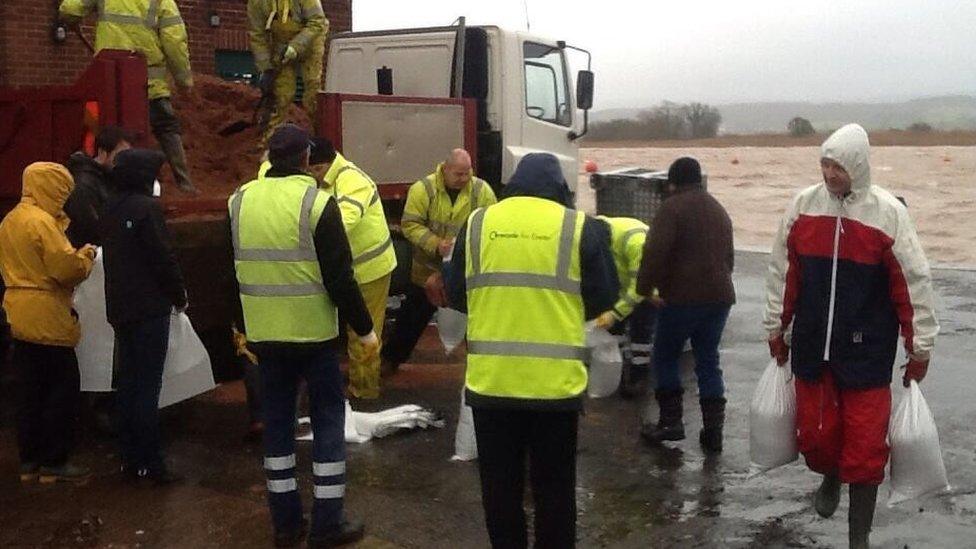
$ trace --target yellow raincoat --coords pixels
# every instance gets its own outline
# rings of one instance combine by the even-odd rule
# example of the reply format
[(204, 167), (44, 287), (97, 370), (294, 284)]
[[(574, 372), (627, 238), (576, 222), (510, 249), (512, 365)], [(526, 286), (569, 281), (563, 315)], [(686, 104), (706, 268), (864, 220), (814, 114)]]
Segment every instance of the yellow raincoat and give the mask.
[(23, 175), (23, 189), (21, 202), (0, 222), (0, 271), (6, 284), (6, 291), (3, 302), (14, 338), (31, 343), (55, 346), (74, 347), (80, 338), (78, 319), (72, 308), (73, 289), (86, 278), (91, 271), (93, 260), (91, 248), (76, 250), (65, 236), (68, 220), (62, 209), (75, 184), (70, 174), (62, 165), (51, 163), (35, 163), (26, 168)]
[(63, 0), (60, 6), (60, 14), (63, 20), (78, 22), (94, 11), (98, 18), (96, 29), (96, 50), (115, 49), (138, 52), (145, 56), (148, 66), (149, 100), (171, 96), (166, 74), (171, 74), (176, 81), (187, 88), (193, 84), (189, 55), (187, 30), (175, 0)]

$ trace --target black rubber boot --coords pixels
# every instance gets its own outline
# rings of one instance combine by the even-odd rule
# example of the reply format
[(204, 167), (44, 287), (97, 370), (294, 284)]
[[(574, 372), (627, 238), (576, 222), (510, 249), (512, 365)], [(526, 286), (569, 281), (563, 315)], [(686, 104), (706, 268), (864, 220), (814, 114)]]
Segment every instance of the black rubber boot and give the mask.
[(305, 540), (308, 524), (308, 520), (303, 518), (298, 529), (294, 531), (284, 532), (276, 532), (274, 536), (274, 544), (276, 548), (284, 548), (297, 547)]
[(706, 453), (721, 453), (723, 449), (723, 431), (725, 416), (726, 399), (722, 397), (704, 398), (700, 399), (700, 403), (703, 421), (703, 427), (699, 435), (700, 445)]
[(684, 440), (685, 434), (682, 420), (683, 412), (683, 391), (658, 391), (654, 393), (660, 409), (657, 425), (647, 425), (642, 429), (641, 436), (647, 441), (655, 444), (664, 441), (677, 441)]
[(878, 489), (878, 485), (856, 484), (850, 484), (849, 538), (849, 545), (851, 549), (869, 549), (870, 545), (869, 538), (875, 510)]
[(352, 522), (347, 520), (342, 522), (335, 530), (324, 535), (310, 535), (308, 541), (308, 547), (311, 549), (322, 549), (336, 547), (356, 542), (363, 538), (365, 529), (363, 524), (358, 522)]
[(647, 393), (650, 381), (650, 368), (646, 365), (636, 365), (630, 364), (625, 366), (624, 375), (620, 385), (619, 391), (621, 396), (626, 399), (631, 399), (642, 396)]
[(835, 475), (825, 475), (822, 482), (815, 495), (815, 508), (817, 513), (824, 518), (829, 518), (833, 516), (839, 504), (841, 484), (839, 478)]

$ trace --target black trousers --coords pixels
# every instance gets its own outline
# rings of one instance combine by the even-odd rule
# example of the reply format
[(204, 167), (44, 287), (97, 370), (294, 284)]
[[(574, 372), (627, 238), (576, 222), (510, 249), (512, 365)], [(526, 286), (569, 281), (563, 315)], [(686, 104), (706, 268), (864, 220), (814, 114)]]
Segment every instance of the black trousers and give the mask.
[(18, 428), (18, 441), (21, 463), (32, 463), (49, 467), (59, 467), (66, 463), (75, 443), (76, 428), (80, 402), (80, 378), (77, 359), (73, 348), (43, 345), (17, 340), (14, 344), (13, 360), (19, 387)]
[(396, 314), (392, 332), (383, 346), (382, 356), (385, 361), (398, 365), (408, 360), (421, 336), (437, 309), (427, 298), (424, 289), (410, 283), (405, 298)]
[(535, 547), (542, 549), (562, 549), (574, 547), (576, 536), (576, 503), (575, 496), (578, 411), (552, 412), (475, 408), (473, 412), (478, 450), (483, 504), (488, 532), (493, 549), (520, 549), (528, 547), (525, 511), (523, 507), (526, 461), (527, 457), (535, 511)]

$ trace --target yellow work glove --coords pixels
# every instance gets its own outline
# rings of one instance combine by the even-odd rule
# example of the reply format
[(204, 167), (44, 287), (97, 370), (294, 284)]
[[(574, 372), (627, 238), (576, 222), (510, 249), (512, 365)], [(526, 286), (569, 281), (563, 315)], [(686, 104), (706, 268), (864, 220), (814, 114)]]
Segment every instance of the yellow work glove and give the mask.
[(379, 353), (380, 343), (377, 335), (375, 331), (371, 331), (369, 334), (359, 337), (359, 341), (366, 355), (365, 362), (373, 358)]
[(291, 46), (287, 46), (287, 47), (282, 54), (282, 64), (286, 65), (290, 63), (295, 60), (298, 56), (298, 52), (295, 48)]
[(253, 365), (258, 365), (258, 358), (247, 347), (247, 340), (245, 335), (239, 332), (236, 328), (232, 328), (233, 336), (233, 340), (237, 356), (243, 356)]
[(606, 311), (598, 316), (595, 321), (595, 326), (602, 329), (609, 330), (618, 320), (612, 311)]

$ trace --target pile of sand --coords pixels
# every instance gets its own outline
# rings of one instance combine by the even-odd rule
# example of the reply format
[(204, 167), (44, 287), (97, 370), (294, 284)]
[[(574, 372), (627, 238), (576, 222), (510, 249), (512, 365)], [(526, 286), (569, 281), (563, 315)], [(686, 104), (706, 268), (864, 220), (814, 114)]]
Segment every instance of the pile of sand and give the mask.
[[(196, 74), (195, 86), (191, 91), (177, 95), (173, 99), (183, 130), (183, 137), (192, 179), (204, 197), (226, 197), (237, 187), (253, 178), (256, 174), (262, 153), (259, 144), (260, 137), (257, 127), (223, 138), (217, 133), (224, 127), (238, 120), (250, 122), (260, 97), (259, 90), (244, 84), (227, 82), (213, 76)], [(294, 104), (289, 110), (288, 119), (307, 128), (310, 127), (308, 115)], [(179, 199), (187, 197), (175, 191), (164, 193), (168, 198)], [(163, 184), (172, 183), (172, 177), (167, 167), (163, 175)]]

